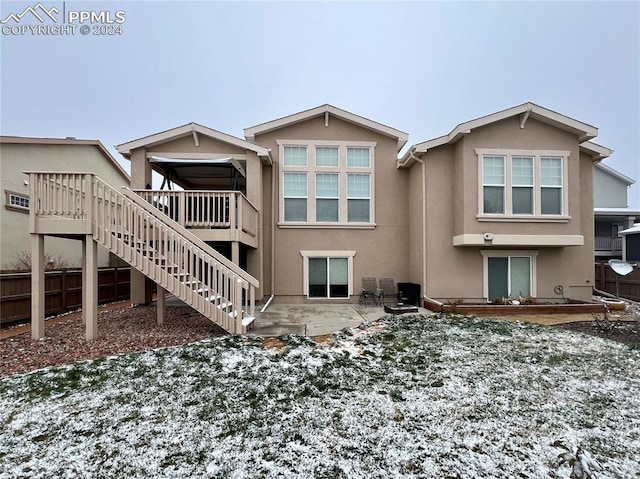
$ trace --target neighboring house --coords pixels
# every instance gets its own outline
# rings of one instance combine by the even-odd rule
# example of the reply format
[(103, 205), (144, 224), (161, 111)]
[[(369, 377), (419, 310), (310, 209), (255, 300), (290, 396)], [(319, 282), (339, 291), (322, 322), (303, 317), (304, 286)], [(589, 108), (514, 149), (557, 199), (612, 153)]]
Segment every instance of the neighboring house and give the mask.
[[(62, 139), (3, 136), (0, 139), (0, 185), (2, 190), (3, 205), (0, 209), (0, 267), (8, 270), (21, 252), (30, 253), (29, 222), (29, 207), (30, 203), (28, 178), (23, 171), (89, 171), (94, 172), (106, 181), (116, 186), (129, 185), (130, 178), (128, 174), (98, 140), (79, 140), (71, 138)], [(45, 246), (46, 251), (74, 266), (80, 266), (82, 259), (82, 250), (80, 242), (62, 238), (48, 237)], [(110, 254), (102, 248), (99, 252), (99, 266), (109, 265)]]
[[(116, 149), (131, 162), (131, 191), (114, 191), (88, 173), (72, 178), (83, 185), (76, 187), (63, 177), (33, 179), (43, 183), (44, 210), (34, 218), (32, 249), (41, 248), (38, 237), (73, 229), (85, 235), (87, 271), (93, 263), (93, 243), (101, 244), (130, 263), (138, 272), (132, 273), (132, 303), (150, 302), (152, 279), (158, 285), (159, 299), (167, 289), (229, 331), (243, 332), (254, 318), (255, 304), (274, 297), (277, 302), (345, 302), (358, 300), (362, 276), (386, 277), (420, 286), (422, 296), (442, 300), (486, 302), (500, 296), (535, 296), (539, 301), (590, 300), (594, 277), (593, 166), (612, 151), (589, 141), (597, 135), (597, 128), (531, 103), (527, 103), (458, 125), (447, 135), (414, 145), (398, 160), (398, 153), (408, 141), (406, 133), (327, 104), (245, 129), (245, 140), (195, 123), (191, 123), (124, 143)], [(60, 182), (68, 193), (84, 199), (79, 211), (48, 212), (47, 191), (58, 192)], [(150, 190), (152, 171), (162, 174), (167, 189)], [(40, 334), (40, 326), (34, 325), (34, 338)]]
[(411, 206), (409, 250), (413, 259), (409, 272), (411, 280), (422, 283), (427, 296), (440, 300), (489, 301), (496, 297), (535, 296), (540, 302), (566, 299), (591, 300), (594, 281), (593, 258), (593, 164), (608, 156), (612, 151), (589, 141), (597, 136), (597, 128), (531, 103), (521, 105), (458, 125), (447, 135), (414, 145), (398, 162), (398, 168), (410, 170), (409, 202)]
[(640, 211), (629, 209), (627, 195), (629, 187), (634, 183), (632, 179), (602, 163), (597, 163), (594, 172), (594, 203), (595, 225), (595, 258), (603, 260), (614, 258), (622, 258), (623, 250), (623, 239), (620, 231), (630, 228), (640, 217)]

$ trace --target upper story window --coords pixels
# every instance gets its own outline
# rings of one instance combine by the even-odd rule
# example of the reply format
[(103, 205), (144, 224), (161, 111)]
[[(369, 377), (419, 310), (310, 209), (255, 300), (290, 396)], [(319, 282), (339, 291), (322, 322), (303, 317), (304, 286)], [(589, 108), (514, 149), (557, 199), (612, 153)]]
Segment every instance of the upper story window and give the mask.
[(563, 178), (562, 157), (541, 157), (541, 214), (547, 214), (558, 215), (562, 214), (562, 200)]
[(501, 156), (485, 156), (483, 159), (483, 190), (484, 214), (505, 214), (505, 157)]
[(284, 205), (284, 217), (285, 221), (294, 221), (292, 222), (306, 221), (307, 215), (307, 173), (289, 172), (285, 172), (283, 177)]
[(339, 174), (335, 173), (319, 173), (315, 175), (316, 181), (316, 220), (319, 222), (339, 222)]
[(283, 162), (285, 166), (296, 166), (307, 167), (307, 150), (306, 146), (284, 146)]
[(6, 208), (27, 213), (29, 212), (29, 196), (15, 192), (5, 190), (6, 198)]
[(513, 214), (534, 214), (534, 172), (533, 165), (534, 161), (533, 157), (521, 156), (512, 156), (512, 208)]
[(527, 151), (475, 150), (479, 157), (481, 190), (480, 188), (479, 217), (487, 217), (558, 219), (566, 218), (568, 214), (568, 197), (566, 178), (568, 151), (539, 152)]
[(278, 140), (282, 160), (281, 175), (281, 225), (350, 226), (374, 226), (374, 203), (373, 198), (374, 154), (375, 142), (340, 142), (320, 141)]
[(370, 218), (371, 188), (370, 184), (371, 178), (369, 174), (347, 174), (348, 222), (369, 222)]

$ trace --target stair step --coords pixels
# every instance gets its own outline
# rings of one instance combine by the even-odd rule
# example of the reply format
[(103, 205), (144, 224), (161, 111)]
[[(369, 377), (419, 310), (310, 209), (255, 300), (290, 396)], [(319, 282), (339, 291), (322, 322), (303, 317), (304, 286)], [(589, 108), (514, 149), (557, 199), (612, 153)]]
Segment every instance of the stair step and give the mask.
[(245, 328), (246, 327), (250, 325), (255, 321), (255, 317), (251, 316), (245, 316), (242, 320), (242, 324)]

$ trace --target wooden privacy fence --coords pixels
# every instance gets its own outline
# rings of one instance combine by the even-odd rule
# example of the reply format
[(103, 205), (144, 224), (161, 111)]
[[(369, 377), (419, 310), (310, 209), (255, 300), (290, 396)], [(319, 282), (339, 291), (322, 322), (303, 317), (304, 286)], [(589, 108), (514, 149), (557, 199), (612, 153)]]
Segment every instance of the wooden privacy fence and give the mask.
[[(57, 271), (45, 272), (45, 315), (49, 316), (63, 313), (81, 308), (83, 283), (81, 269), (65, 269)], [(19, 321), (29, 321), (31, 316), (31, 272), (23, 273), (9, 273), (0, 275), (0, 324)], [(98, 303), (102, 304), (124, 300), (130, 298), (130, 267), (103, 267), (98, 269)]]
[(630, 299), (634, 301), (640, 301), (640, 269), (636, 268), (628, 275), (624, 276), (619, 276), (610, 268), (606, 262), (597, 262), (595, 265), (595, 288), (616, 295), (616, 277), (618, 278), (619, 288), (619, 293), (620, 297)]

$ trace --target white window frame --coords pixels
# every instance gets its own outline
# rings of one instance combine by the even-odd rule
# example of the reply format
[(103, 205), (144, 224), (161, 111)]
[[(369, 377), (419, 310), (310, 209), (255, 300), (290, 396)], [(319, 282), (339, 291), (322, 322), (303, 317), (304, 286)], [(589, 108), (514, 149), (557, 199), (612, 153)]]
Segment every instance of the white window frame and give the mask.
[(542, 184), (542, 166), (540, 165), (540, 175), (541, 179), (540, 190), (541, 203), (542, 201), (542, 189), (561, 189), (560, 202), (560, 208), (561, 210), (559, 214), (562, 214), (564, 211), (563, 206), (562, 193), (562, 189), (564, 186), (564, 180), (566, 176), (563, 170), (564, 161), (562, 157), (557, 157), (541, 156), (541, 164), (543, 159), (558, 159), (561, 161), (561, 165), (560, 174), (561, 174), (560, 181), (560, 185), (546, 185)]
[[(278, 177), (280, 182), (279, 193), (279, 205), (280, 209), (278, 226), (282, 228), (341, 228), (372, 229), (376, 227), (375, 218), (375, 152), (376, 142), (360, 141), (296, 140), (279, 139), (275, 141), (279, 147), (279, 157), (283, 159), (285, 147), (296, 146), (305, 146), (307, 150), (307, 166), (285, 166), (283, 161), (279, 162), (280, 169)], [(284, 214), (284, 175), (291, 172), (307, 172), (307, 221), (285, 221)], [(316, 201), (309, 201), (317, 198), (316, 191), (316, 174), (332, 174), (338, 174), (339, 190), (338, 205), (339, 213), (337, 222), (316, 222)], [(369, 222), (348, 222), (347, 176), (349, 173), (369, 175), (370, 185), (369, 212)], [(329, 147), (338, 148), (338, 166), (316, 166), (316, 147)], [(367, 148), (369, 152), (369, 167), (357, 166), (347, 167), (347, 148)]]
[[(343, 301), (347, 300), (353, 296), (354, 287), (353, 274), (353, 259), (356, 254), (356, 251), (320, 251), (304, 250), (299, 252), (303, 258), (303, 269), (302, 273), (303, 277), (303, 293), (307, 299), (312, 300), (327, 301), (325, 300), (338, 301)], [(314, 298), (309, 297), (309, 258), (347, 258), (348, 262), (348, 296), (345, 298), (334, 298), (326, 297), (322, 298), (312, 297)]]
[[(477, 220), (482, 221), (523, 221), (546, 222), (566, 222), (571, 218), (569, 214), (569, 202), (568, 193), (569, 189), (568, 174), (568, 164), (571, 151), (565, 150), (528, 150), (486, 149), (475, 149), (478, 160), (478, 207)], [(485, 156), (501, 156), (505, 158), (504, 213), (484, 213), (484, 193), (483, 162)], [(534, 178), (533, 185), (533, 214), (513, 214), (513, 188), (518, 186), (513, 184), (512, 163), (512, 157), (532, 157)], [(541, 214), (541, 191), (543, 187), (541, 183), (541, 160), (544, 157), (560, 158), (562, 163), (561, 206), (561, 214)]]
[[(369, 203), (369, 222), (371, 219), (371, 177), (370, 173), (366, 172), (359, 173), (349, 172), (346, 177), (347, 181), (347, 193), (346, 197), (347, 215), (347, 221), (349, 221), (348, 218), (349, 211), (348, 210), (350, 200), (367, 200)], [(350, 196), (348, 189), (348, 180), (350, 175), (361, 176), (368, 177), (369, 183), (369, 197), (354, 196)], [(353, 221), (348, 224), (358, 224), (358, 222)], [(368, 223), (366, 222), (360, 222), (361, 223)]]
[[(314, 180), (315, 190), (315, 211), (316, 221), (317, 223), (318, 209), (317, 205), (319, 200), (334, 200), (338, 202), (338, 217), (334, 222), (340, 222), (340, 177), (339, 173), (325, 171), (327, 172), (316, 172)], [(317, 184), (319, 175), (332, 175), (337, 177), (338, 192), (337, 196), (333, 197), (325, 196), (319, 196), (318, 191)]]
[[(8, 190), (5, 190), (6, 201), (5, 206), (6, 209), (20, 212), (29, 214), (30, 199), (29, 195)], [(21, 203), (25, 202), (26, 200), (27, 206), (22, 205)]]
[(282, 198), (282, 213), (283, 219), (285, 214), (285, 205), (286, 199), (306, 199), (306, 211), (307, 219), (309, 216), (309, 195), (308, 186), (309, 180), (307, 171), (288, 171), (284, 173), (302, 174), (306, 175), (307, 189), (306, 196), (296, 195), (285, 196), (284, 191), (284, 179), (285, 175), (283, 172), (282, 181), (282, 187), (283, 191)]
[[(506, 165), (508, 160), (506, 156), (502, 155), (483, 155), (482, 158), (481, 171), (480, 175), (481, 175), (482, 190), (481, 194), (482, 200), (482, 205), (480, 205), (480, 209), (484, 214), (499, 215), (505, 214), (507, 210), (507, 192), (506, 194), (507, 186), (507, 181), (506, 177), (507, 173), (507, 169)], [(502, 188), (502, 207), (503, 211), (500, 213), (484, 213), (484, 205), (485, 201), (484, 194), (485, 187)], [(491, 157), (492, 159), (499, 158), (502, 160), (502, 182), (499, 183), (495, 182), (485, 182), (484, 167), (485, 157)]]
[[(513, 196), (514, 194), (514, 190), (520, 188), (525, 188), (531, 191), (532, 208), (531, 212), (526, 213), (512, 213), (530, 216), (528, 215), (533, 215), (535, 212), (536, 200), (535, 175), (535, 158), (530, 156), (512, 155), (511, 158), (511, 201), (512, 199), (511, 207), (511, 211), (513, 212), (514, 206)], [(514, 158), (531, 160), (532, 175), (531, 182), (527, 184), (516, 184), (514, 181), (514, 167), (513, 162)]]
[(531, 290), (530, 295), (533, 297), (537, 297), (537, 258), (539, 251), (535, 250), (479, 250), (483, 258), (483, 296), (488, 303), (492, 300), (489, 297), (489, 283), (488, 258), (493, 257), (529, 257), (531, 262), (530, 280)]

